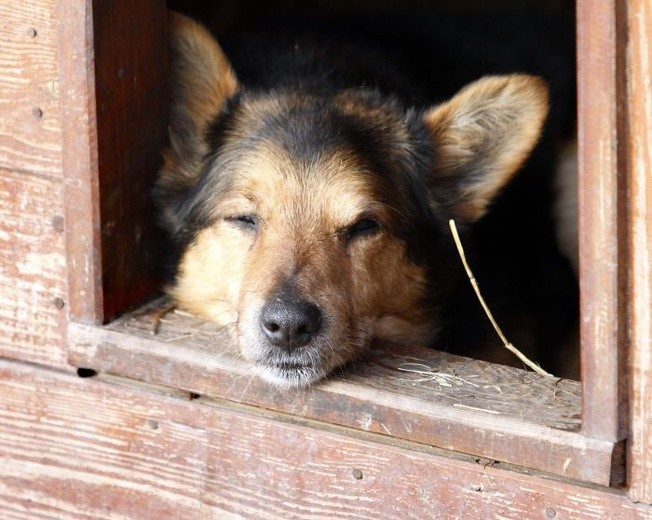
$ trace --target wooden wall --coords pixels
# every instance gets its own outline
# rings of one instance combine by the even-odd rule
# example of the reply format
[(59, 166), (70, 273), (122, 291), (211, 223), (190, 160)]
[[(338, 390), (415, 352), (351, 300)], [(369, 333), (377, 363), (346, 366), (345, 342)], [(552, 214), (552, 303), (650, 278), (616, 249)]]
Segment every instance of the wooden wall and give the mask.
[[(418, 444), (219, 400), (196, 399), (189, 393), (107, 377), (80, 380), (68, 364), (64, 334), (68, 305), (68, 270), (80, 268), (66, 259), (64, 194), (71, 191), (64, 183), (62, 104), (70, 103), (70, 91), (61, 92), (58, 30), (71, 21), (60, 14), (70, 7), (87, 8), (91, 1), (45, 0), (4, 0), (0, 2), (0, 518), (28, 520), (43, 518), (395, 518), (652, 518), (652, 508), (629, 500), (626, 491), (584, 485)], [(649, 402), (637, 399), (652, 379), (649, 350), (649, 268), (632, 257), (634, 273), (646, 283), (636, 286), (639, 305), (631, 313), (631, 340), (641, 347), (632, 352), (632, 414), (641, 414), (631, 429), (630, 473), (635, 478), (631, 497), (651, 503)], [(631, 84), (631, 113), (640, 113), (635, 131), (643, 137), (630, 151), (639, 173), (631, 181), (632, 194), (642, 201), (650, 198), (644, 174), (649, 166), (650, 124), (644, 85), (649, 85), (648, 43), (633, 50), (634, 63), (648, 77), (648, 84)], [(650, 216), (633, 213), (632, 250), (645, 252), (650, 241)], [(650, 19), (649, 2), (630, 15), (640, 34)], [(75, 156), (67, 157), (65, 164), (75, 166)]]
[(6, 0), (0, 3), (0, 356), (57, 367), (66, 367), (62, 330), (67, 295), (67, 275), (64, 251), (63, 192), (61, 152), (61, 127), (57, 49), (57, 25), (53, 0), (39, 0), (32, 2)]
[(628, 178), (626, 196), (628, 212), (627, 222), (628, 264), (630, 270), (627, 291), (630, 296), (627, 307), (628, 312), (627, 341), (630, 353), (628, 361), (631, 373), (629, 384), (630, 450), (628, 458), (631, 485), (630, 494), (633, 499), (652, 504), (652, 398), (652, 310), (652, 278), (651, 274), (652, 256), (651, 252), (652, 238), (652, 68), (652, 2), (648, 0), (637, 0), (628, 4), (627, 20), (630, 33), (629, 44), (629, 55), (630, 73), (627, 90), (628, 138)]
[(74, 380), (58, 373), (0, 362), (0, 379), (5, 381), (0, 416), (0, 451), (6, 459), (0, 466), (0, 510), (14, 520), (98, 518), (151, 519), (288, 519), (456, 519), (480, 520), (494, 518), (533, 519), (568, 518), (587, 519), (652, 519), (652, 508), (631, 503), (624, 493), (586, 487), (515, 471), (487, 460), (456, 456), (413, 443), (393, 442), (385, 437), (293, 419), (257, 409), (208, 400), (191, 401), (189, 395), (140, 387), (125, 381)]

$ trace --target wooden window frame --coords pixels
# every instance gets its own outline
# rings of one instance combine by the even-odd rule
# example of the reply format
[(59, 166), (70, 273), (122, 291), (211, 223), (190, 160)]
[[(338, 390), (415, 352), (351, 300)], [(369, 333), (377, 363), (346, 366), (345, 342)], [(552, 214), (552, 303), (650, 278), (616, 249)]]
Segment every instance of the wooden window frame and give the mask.
[[(652, 370), (647, 352), (650, 347), (650, 286), (648, 248), (651, 243), (650, 190), (645, 180), (650, 161), (652, 120), (645, 107), (649, 100), (650, 71), (644, 57), (651, 47), (644, 33), (652, 20), (649, 3), (644, 0), (577, 0), (580, 181), (580, 238), (582, 401), (581, 429), (559, 429), (533, 418), (502, 415), (488, 404), (485, 411), (455, 406), (453, 393), (440, 392), (441, 403), (427, 406), (408, 390), (399, 393), (371, 387), (353, 376), (289, 395), (246, 378), (246, 367), (229, 356), (213, 356), (196, 345), (173, 344), (148, 335), (141, 315), (114, 318), (151, 297), (161, 280), (153, 268), (160, 240), (149, 195), (165, 137), (167, 96), (165, 90), (166, 45), (165, 6), (164, 0), (86, 2), (59, 2), (61, 91), (64, 149), (66, 241), (69, 271), (68, 350), (71, 364), (291, 414), (401, 438), (597, 484), (627, 485), (631, 498), (652, 503), (652, 419)], [(555, 392), (557, 382), (505, 367), (504, 378), (539, 385), (541, 392)], [(485, 374), (489, 365), (422, 350), (420, 359), (435, 363), (475, 363), (473, 369)], [(579, 400), (579, 390), (569, 382), (562, 382), (572, 399)], [(419, 431), (400, 429), (407, 416)], [(182, 316), (176, 318), (178, 331), (192, 323)], [(527, 403), (536, 407), (536, 394), (529, 394)], [(387, 383), (382, 369), (373, 376)], [(368, 424), (361, 424), (359, 417), (369, 417)]]

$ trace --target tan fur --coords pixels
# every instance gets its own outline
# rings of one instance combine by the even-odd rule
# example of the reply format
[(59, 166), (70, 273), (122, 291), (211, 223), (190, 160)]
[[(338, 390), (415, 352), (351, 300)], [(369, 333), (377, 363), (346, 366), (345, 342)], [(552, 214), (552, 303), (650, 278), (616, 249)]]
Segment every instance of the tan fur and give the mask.
[[(274, 150), (267, 145), (254, 154), (232, 191), (233, 195), (220, 202), (214, 211), (221, 217), (251, 212), (254, 206), (261, 223), (257, 234), (245, 233), (223, 218), (218, 218), (216, 225), (202, 231), (183, 257), (177, 282), (171, 293), (181, 305), (196, 313), (222, 324), (232, 324), (243, 354), (254, 362), (263, 360), (264, 350), (258, 347), (259, 312), (283, 282), (289, 282), (324, 311), (326, 317), (326, 332), (320, 347), (329, 354), (322, 367), (326, 372), (361, 353), (374, 335), (398, 341), (421, 339), (425, 344), (435, 331), (416, 328), (425, 321), (419, 306), (423, 293), (424, 276), (420, 268), (407, 261), (404, 245), (386, 232), (346, 246), (340, 232), (371, 211), (381, 220), (387, 217), (387, 209), (374, 203), (365, 180), (365, 172), (357, 167), (353, 156), (342, 151), (311, 165), (297, 165), (280, 150)], [(315, 180), (306, 184), (304, 177), (310, 177)]]
[(468, 170), (477, 171), (475, 178), (468, 182), (461, 192), (456, 210), (459, 216), (468, 221), (475, 221), (485, 214), (489, 203), (501, 188), (506, 185), (522, 164), (537, 142), (548, 108), (548, 95), (546, 83), (539, 78), (525, 75), (485, 77), (467, 86), (449, 101), (430, 110), (425, 116), (425, 121), (438, 145), (440, 176), (456, 176)]
[(579, 270), (578, 213), (578, 154), (577, 141), (574, 140), (565, 144), (559, 157), (555, 175), (555, 197), (553, 205), (553, 213), (558, 246), (561, 251), (570, 262), (577, 274)]

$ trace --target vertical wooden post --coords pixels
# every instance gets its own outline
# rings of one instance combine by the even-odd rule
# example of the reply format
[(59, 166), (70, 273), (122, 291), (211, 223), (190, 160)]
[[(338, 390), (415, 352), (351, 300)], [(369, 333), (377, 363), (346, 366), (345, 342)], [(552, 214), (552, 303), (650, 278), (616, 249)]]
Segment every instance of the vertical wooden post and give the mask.
[(160, 161), (160, 154), (166, 138), (167, 99), (165, 78), (167, 57), (165, 0), (146, 0), (135, 2), (125, 0), (69, 2), (61, 0), (58, 6), (60, 26), (61, 89), (62, 93), (67, 245), (69, 262), (70, 316), (73, 320), (101, 323), (140, 303), (156, 291), (160, 283), (159, 276), (161, 235), (157, 228), (150, 192)]
[(652, 121), (652, 2), (648, 0), (629, 0), (627, 16), (629, 29), (627, 103), (629, 127), (628, 137), (629, 155), (628, 188), (627, 193), (629, 226), (627, 235), (629, 247), (628, 270), (628, 326), (630, 385), (630, 438), (628, 442), (628, 473), (629, 493), (632, 500), (652, 503), (652, 274)]
[(92, 10), (92, 0), (76, 2), (58, 0), (57, 5), (57, 18), (59, 22), (59, 66), (62, 132), (62, 164), (64, 175), (66, 254), (68, 261), (68, 280), (69, 286), (68, 313), (71, 318), (96, 323), (103, 321), (103, 305), (101, 271), (101, 258), (97, 137)]
[(626, 281), (623, 275), (626, 258), (624, 195), (626, 168), (626, 149), (623, 144), (626, 134), (626, 117), (621, 100), (625, 94), (624, 72), (626, 35), (620, 0), (605, 0), (600, 2), (577, 0), (578, 56), (579, 208), (581, 304), (581, 343), (583, 399), (583, 430), (590, 437), (617, 442), (623, 440), (627, 433), (627, 388), (625, 379), (626, 339)]

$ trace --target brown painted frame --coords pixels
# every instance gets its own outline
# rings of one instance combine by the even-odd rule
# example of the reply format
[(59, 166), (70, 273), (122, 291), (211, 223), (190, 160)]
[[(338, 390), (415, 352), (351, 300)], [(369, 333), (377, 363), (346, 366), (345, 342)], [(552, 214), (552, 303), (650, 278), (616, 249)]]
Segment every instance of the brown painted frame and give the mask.
[(157, 256), (163, 238), (154, 220), (155, 213), (150, 192), (154, 177), (161, 161), (160, 152), (166, 140), (167, 96), (165, 74), (167, 62), (166, 12), (164, 0), (118, 1), (83, 0), (79, 2), (58, 1), (58, 17), (61, 22), (60, 37), (61, 97), (64, 150), (66, 243), (69, 262), (69, 316), (74, 321), (101, 324), (142, 303), (158, 290), (161, 282)]
[[(652, 502), (652, 370), (650, 359), (650, 284), (648, 254), (651, 241), (650, 188), (646, 180), (651, 163), (650, 106), (650, 64), (644, 60), (651, 52), (649, 28), (652, 20), (649, 0), (577, 0), (580, 170), (580, 218), (583, 416), (581, 435), (587, 442), (603, 442), (615, 462), (594, 473), (582, 473), (573, 478), (604, 484), (623, 481), (615, 476), (623, 467), (621, 446), (626, 443), (628, 457), (626, 482), (633, 499)], [(151, 275), (152, 257), (141, 255), (144, 250), (155, 256), (155, 229), (146, 195), (158, 162), (157, 152), (164, 139), (165, 16), (163, 0), (102, 2), (87, 0), (83, 2), (59, 2), (61, 65), (67, 238), (70, 294), (69, 301), (71, 361), (78, 365), (102, 369), (103, 361), (98, 357), (107, 331), (102, 327), (86, 328), (78, 323), (102, 324), (154, 293), (158, 278)], [(150, 382), (165, 383), (146, 374), (139, 376)], [(126, 345), (122, 355), (127, 366), (130, 347)], [(461, 449), (453, 443), (447, 449)]]

